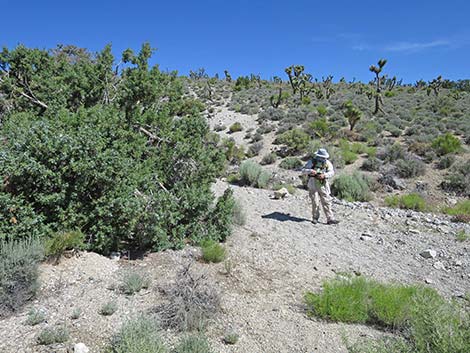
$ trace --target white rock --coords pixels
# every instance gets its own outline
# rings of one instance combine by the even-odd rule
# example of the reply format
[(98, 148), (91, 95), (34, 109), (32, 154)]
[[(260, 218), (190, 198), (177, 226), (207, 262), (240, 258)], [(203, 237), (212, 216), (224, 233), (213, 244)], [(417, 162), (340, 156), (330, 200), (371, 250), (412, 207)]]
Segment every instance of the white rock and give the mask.
[(437, 252), (434, 250), (430, 249), (426, 249), (420, 253), (421, 256), (425, 258), (435, 258), (437, 256)]
[(438, 261), (434, 263), (433, 266), (436, 269), (441, 270), (445, 270), (445, 266), (444, 265), (441, 261)]
[(288, 194), (289, 193), (287, 189), (285, 188), (281, 188), (281, 189), (274, 191), (274, 198), (277, 199), (281, 199), (285, 198)]
[(83, 343), (78, 343), (74, 345), (74, 353), (89, 353), (89, 348)]

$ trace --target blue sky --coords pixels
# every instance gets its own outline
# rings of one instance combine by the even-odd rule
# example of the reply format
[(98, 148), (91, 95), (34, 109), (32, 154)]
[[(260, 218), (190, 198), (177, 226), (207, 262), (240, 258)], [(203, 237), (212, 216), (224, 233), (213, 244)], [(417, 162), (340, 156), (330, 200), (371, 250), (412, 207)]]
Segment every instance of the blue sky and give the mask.
[(284, 68), (292, 64), (301, 64), (316, 77), (333, 74), (336, 80), (343, 76), (347, 79), (369, 80), (373, 77), (367, 68), (381, 57), (389, 60), (384, 72), (410, 82), (422, 78), (428, 81), (440, 74), (449, 79), (470, 79), (470, 1), (459, 0), (375, 1), (348, 0), (334, 1), (299, 0), (285, 1), (234, 0), (230, 1), (115, 1), (49, 1), (21, 1), (0, 0), (2, 18), (0, 45), (11, 48), (21, 43), (31, 47), (51, 48), (60, 43), (81, 46), (95, 52), (111, 42), (115, 54), (120, 55), (128, 47), (138, 50), (143, 41), (149, 41), (157, 50), (152, 61), (159, 64), (161, 69), (177, 70), (182, 74), (188, 74), (190, 69), (204, 67), (210, 75), (228, 69), (234, 77), (254, 73), (266, 78), (277, 75), (285, 79)]

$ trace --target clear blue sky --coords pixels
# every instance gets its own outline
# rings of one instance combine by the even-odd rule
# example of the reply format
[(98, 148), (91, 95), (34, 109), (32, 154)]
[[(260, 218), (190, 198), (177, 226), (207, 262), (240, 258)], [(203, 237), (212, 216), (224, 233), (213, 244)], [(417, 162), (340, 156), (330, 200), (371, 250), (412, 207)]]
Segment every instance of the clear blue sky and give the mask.
[(116, 55), (120, 55), (128, 47), (138, 50), (143, 41), (148, 41), (158, 49), (153, 59), (163, 69), (177, 70), (184, 75), (202, 66), (212, 75), (227, 69), (235, 76), (254, 73), (266, 78), (277, 75), (285, 79), (284, 68), (291, 64), (302, 64), (316, 77), (333, 74), (336, 80), (343, 76), (349, 79), (369, 80), (372, 76), (367, 68), (381, 58), (389, 59), (385, 72), (411, 82), (421, 78), (429, 80), (440, 74), (449, 79), (470, 79), (470, 1), (466, 0), (408, 0), (370, 1), (354, 0), (326, 1), (306, 0), (279, 1), (239, 0), (150, 1), (66, 0), (20, 1), (0, 0), (1, 22), (0, 45), (11, 48), (21, 43), (30, 47), (51, 48), (60, 43), (81, 46), (97, 52), (110, 42)]

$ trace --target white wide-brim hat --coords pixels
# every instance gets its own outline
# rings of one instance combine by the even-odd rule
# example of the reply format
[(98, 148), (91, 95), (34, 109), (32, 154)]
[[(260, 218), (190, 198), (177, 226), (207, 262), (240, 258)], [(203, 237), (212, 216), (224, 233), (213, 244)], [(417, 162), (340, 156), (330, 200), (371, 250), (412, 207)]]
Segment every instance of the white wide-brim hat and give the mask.
[(322, 148), (318, 150), (315, 153), (315, 157), (319, 157), (321, 158), (328, 159), (329, 157), (329, 155), (327, 151), (325, 151), (327, 150)]

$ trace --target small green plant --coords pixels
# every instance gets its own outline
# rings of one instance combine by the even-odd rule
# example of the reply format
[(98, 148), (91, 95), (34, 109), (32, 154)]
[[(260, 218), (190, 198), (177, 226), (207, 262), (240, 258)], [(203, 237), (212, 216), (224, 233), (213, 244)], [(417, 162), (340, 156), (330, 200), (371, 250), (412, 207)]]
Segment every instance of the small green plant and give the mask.
[(75, 308), (72, 312), (71, 316), (69, 317), (73, 320), (77, 320), (80, 316), (82, 312), (83, 311), (79, 308)]
[(470, 216), (470, 200), (466, 200), (459, 202), (452, 207), (447, 207), (443, 209), (444, 213), (454, 216), (459, 216), (461, 215), (466, 216)]
[(332, 191), (334, 195), (342, 199), (349, 201), (368, 201), (371, 197), (370, 192), (369, 179), (363, 174), (356, 173), (352, 175), (348, 175), (344, 174), (339, 176), (333, 181), (332, 186)]
[(134, 270), (130, 270), (124, 272), (122, 276), (120, 287), (121, 292), (127, 295), (132, 295), (144, 289), (148, 288), (150, 284), (150, 280), (146, 274), (139, 273)]
[(45, 248), (46, 256), (50, 256), (59, 259), (63, 254), (67, 250), (82, 250), (84, 247), (84, 241), (85, 237), (84, 234), (79, 231), (69, 231), (67, 232), (61, 232), (54, 234), (51, 238), (47, 240)]
[(342, 153), (342, 157), (344, 161), (346, 164), (347, 165), (354, 163), (357, 159), (358, 158), (357, 154), (351, 151), (345, 150), (343, 150)]
[(281, 161), (281, 162), (279, 165), (279, 167), (284, 169), (291, 170), (301, 167), (303, 164), (301, 160), (295, 157), (288, 157)]
[(104, 316), (110, 316), (114, 314), (117, 310), (118, 308), (116, 302), (112, 301), (110, 301), (106, 303), (100, 308), (99, 313)]
[(385, 198), (385, 204), (389, 207), (400, 208), (405, 209), (409, 209), (422, 212), (428, 209), (426, 202), (421, 195), (414, 193), (403, 195), (400, 196), (396, 195), (390, 196)]
[(234, 204), (233, 211), (233, 223), (239, 226), (241, 226), (245, 225), (246, 221), (246, 214), (241, 204), (237, 199)]
[(157, 323), (153, 319), (143, 316), (132, 320), (125, 323), (117, 334), (113, 337), (110, 349), (112, 353), (164, 353), (168, 352), (159, 334)]
[(291, 153), (298, 153), (304, 151), (307, 147), (311, 139), (309, 135), (301, 129), (297, 128), (295, 129), (289, 130), (283, 133), (277, 137), (274, 143), (279, 144), (283, 144), (287, 146), (291, 151)]
[(232, 124), (229, 128), (230, 133), (233, 133), (238, 132), (243, 130), (243, 128), (240, 122), (236, 122)]
[(196, 335), (190, 335), (183, 338), (177, 346), (174, 351), (176, 353), (211, 353), (212, 350), (206, 337), (200, 334)]
[(235, 332), (231, 331), (233, 332), (227, 332), (229, 333), (225, 334), (224, 339), (223, 338), (225, 344), (229, 345), (233, 345), (237, 343), (239, 338), (239, 335)]
[(466, 233), (466, 232), (463, 228), (456, 233), (456, 239), (461, 242), (463, 242), (469, 240), (470, 240), (470, 234)]
[(33, 308), (28, 312), (28, 316), (26, 322), (29, 325), (34, 326), (45, 321), (46, 320), (46, 316), (44, 312)]
[(57, 327), (47, 327), (41, 331), (37, 337), (37, 340), (40, 345), (49, 345), (57, 343), (62, 343), (66, 342), (69, 338), (69, 334), (67, 329), (61, 325)]
[(209, 239), (202, 242), (201, 246), (203, 259), (207, 262), (218, 263), (224, 260), (226, 256), (226, 251), (224, 247), (215, 241), (210, 239)]
[(243, 162), (240, 166), (239, 172), (240, 176), (240, 180), (243, 185), (249, 185), (255, 187), (262, 188), (266, 188), (270, 179), (270, 174), (262, 169), (262, 167), (255, 162), (250, 160)]
[(451, 134), (452, 133), (446, 133), (446, 134), (438, 137), (432, 142), (432, 146), (436, 153), (441, 156), (447, 154), (457, 152), (461, 149), (461, 143), (459, 139)]

